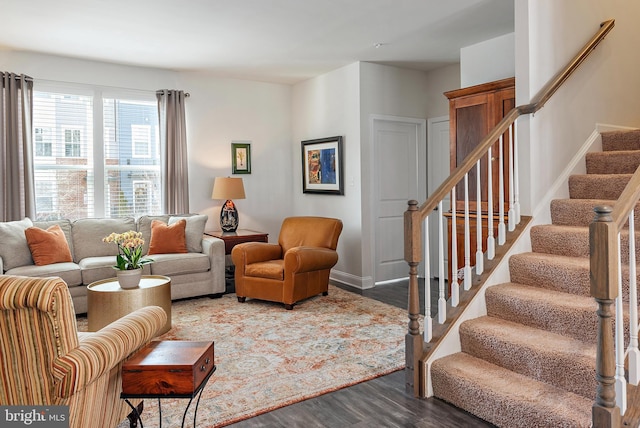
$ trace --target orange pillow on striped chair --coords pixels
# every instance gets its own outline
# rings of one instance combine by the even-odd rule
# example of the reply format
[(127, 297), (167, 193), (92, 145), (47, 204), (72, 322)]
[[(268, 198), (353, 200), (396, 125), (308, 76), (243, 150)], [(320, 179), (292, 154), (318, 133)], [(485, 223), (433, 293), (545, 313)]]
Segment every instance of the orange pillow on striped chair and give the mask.
[(163, 221), (153, 220), (151, 224), (151, 234), (148, 254), (151, 255), (156, 254), (179, 253), (186, 253), (188, 252), (186, 244), (186, 220), (182, 219), (171, 225), (165, 224)]
[(68, 244), (64, 233), (59, 225), (54, 225), (45, 230), (37, 227), (30, 227), (25, 230), (25, 234), (32, 257), (36, 265), (40, 266), (65, 262), (72, 262), (72, 258)]

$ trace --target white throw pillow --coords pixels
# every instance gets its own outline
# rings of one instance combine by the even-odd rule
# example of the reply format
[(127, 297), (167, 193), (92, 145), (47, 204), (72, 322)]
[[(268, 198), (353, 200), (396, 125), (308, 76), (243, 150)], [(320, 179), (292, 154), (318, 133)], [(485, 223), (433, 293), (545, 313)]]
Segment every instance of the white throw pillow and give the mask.
[(4, 222), (0, 222), (0, 256), (3, 262), (3, 269), (6, 271), (14, 268), (34, 264), (24, 231), (28, 228), (33, 226), (31, 219), (27, 218), (19, 221)]
[(186, 228), (185, 232), (186, 238), (186, 244), (188, 252), (198, 253), (202, 253), (202, 242), (204, 231), (208, 217), (207, 215), (190, 215), (186, 216), (173, 216), (168, 219), (168, 224), (171, 225), (182, 219), (186, 219)]

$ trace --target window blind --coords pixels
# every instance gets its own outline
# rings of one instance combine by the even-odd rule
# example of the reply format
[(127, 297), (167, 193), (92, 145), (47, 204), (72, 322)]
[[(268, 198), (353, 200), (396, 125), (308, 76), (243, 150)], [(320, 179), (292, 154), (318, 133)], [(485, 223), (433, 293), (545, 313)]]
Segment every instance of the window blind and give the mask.
[[(155, 102), (145, 99), (119, 98), (115, 96), (104, 97), (100, 90), (95, 89), (92, 95), (79, 95), (62, 91), (34, 91), (34, 111), (33, 130), (35, 183), (37, 220), (48, 220), (65, 218), (137, 216), (159, 214), (161, 209), (160, 151), (157, 107)], [(101, 167), (95, 168), (94, 162)]]

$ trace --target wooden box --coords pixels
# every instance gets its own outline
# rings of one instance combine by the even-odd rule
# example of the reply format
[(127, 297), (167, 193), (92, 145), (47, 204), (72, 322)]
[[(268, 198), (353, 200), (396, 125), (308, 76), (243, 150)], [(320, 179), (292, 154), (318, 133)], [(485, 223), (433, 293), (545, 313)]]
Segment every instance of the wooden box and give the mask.
[(122, 395), (132, 397), (160, 397), (165, 396), (178, 397), (183, 396), (192, 397), (202, 384), (214, 370), (214, 342), (180, 341), (169, 340), (167, 341), (154, 341), (141, 349), (123, 364), (122, 375)]

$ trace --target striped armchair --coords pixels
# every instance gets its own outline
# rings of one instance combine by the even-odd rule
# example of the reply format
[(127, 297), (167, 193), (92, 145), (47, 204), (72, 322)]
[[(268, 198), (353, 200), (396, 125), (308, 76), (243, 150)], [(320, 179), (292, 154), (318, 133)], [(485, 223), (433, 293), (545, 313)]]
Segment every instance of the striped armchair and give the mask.
[(66, 283), (59, 278), (41, 278), (14, 276), (0, 276), (0, 399), (0, 405), (58, 405), (69, 406), (70, 427), (86, 428), (95, 427), (114, 428), (125, 418), (131, 409), (120, 399), (122, 362), (131, 354), (150, 341), (164, 324), (166, 319), (165, 311), (158, 307), (147, 307), (134, 312), (93, 333), (78, 333), (72, 300)]

